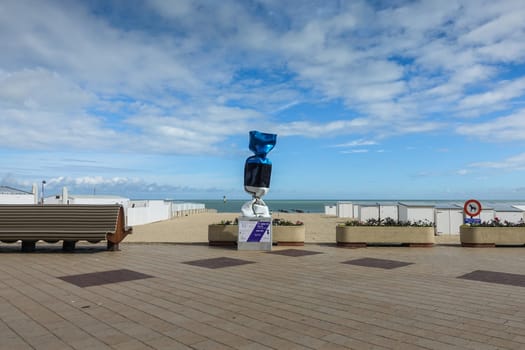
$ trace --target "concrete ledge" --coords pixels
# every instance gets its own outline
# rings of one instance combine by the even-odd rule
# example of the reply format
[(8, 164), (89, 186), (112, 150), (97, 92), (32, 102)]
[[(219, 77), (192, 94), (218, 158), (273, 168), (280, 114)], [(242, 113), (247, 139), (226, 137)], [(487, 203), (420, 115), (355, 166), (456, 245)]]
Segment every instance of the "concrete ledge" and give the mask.
[(392, 226), (391, 226), (336, 226), (336, 241), (338, 246), (358, 247), (362, 247), (368, 244), (400, 244), (412, 246), (433, 246), (435, 242), (434, 231), (433, 227)]
[(525, 245), (525, 227), (482, 227), (460, 226), (460, 239), (462, 246), (469, 247), (493, 247), (496, 245)]

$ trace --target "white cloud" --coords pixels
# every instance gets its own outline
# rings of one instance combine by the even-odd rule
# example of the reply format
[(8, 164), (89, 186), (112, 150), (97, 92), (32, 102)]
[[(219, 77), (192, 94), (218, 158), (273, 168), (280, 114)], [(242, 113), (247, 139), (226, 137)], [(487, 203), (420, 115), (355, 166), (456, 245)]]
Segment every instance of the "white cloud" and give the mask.
[(345, 134), (350, 132), (353, 133), (360, 133), (368, 128), (370, 120), (362, 118), (356, 118), (352, 120), (338, 120), (325, 123), (319, 123), (304, 121), (278, 124), (270, 127), (270, 130), (278, 133), (283, 136), (299, 136), (297, 135), (308, 137), (321, 137), (330, 135)]
[[(523, 7), (520, 1), (484, 2), (457, 1), (439, 2), (398, 2), (381, 8), (367, 1), (345, 2), (298, 2), (263, 1), (254, 6), (242, 1), (211, 2), (207, 1), (151, 1), (138, 8), (109, 2), (105, 11), (93, 11), (91, 3), (33, 2), (11, 2), (0, 3), (0, 116), (3, 126), (0, 132), (0, 145), (26, 149), (71, 147), (91, 149), (109, 148), (131, 150), (147, 149), (152, 152), (212, 153), (229, 138), (260, 126), (284, 136), (330, 137), (334, 135), (372, 135), (377, 138), (408, 133), (422, 133), (445, 128), (457, 116), (476, 115), (485, 109), (509, 110), (509, 103), (524, 96), (524, 78), (499, 78), (502, 70), (498, 63), (523, 62), (525, 54)], [(330, 116), (324, 119), (302, 114), (281, 119), (282, 112), (305, 103), (316, 104), (320, 101), (342, 101), (350, 117)], [(510, 117), (498, 119), (505, 125), (492, 128), (496, 140), (521, 139), (508, 125), (520, 121)], [(483, 135), (488, 132), (489, 122), (475, 128), (459, 134)], [(468, 91), (475, 85), (475, 94)]]
[(523, 20), (525, 15), (525, 11), (522, 6), (513, 9), (507, 13), (504, 13), (497, 17), (475, 28), (461, 37), (461, 41), (467, 44), (484, 45), (497, 43), (509, 37), (515, 36), (520, 37), (522, 36), (521, 30), (523, 29)]
[(461, 124), (456, 130), (457, 133), (463, 135), (472, 136), (491, 142), (500, 142), (521, 141), (525, 140), (525, 109), (517, 111), (513, 114), (493, 119), (486, 122), (474, 122), (470, 124)]
[(486, 168), (502, 170), (525, 170), (525, 152), (520, 154), (516, 155), (500, 161), (496, 161), (478, 162), (469, 164), (470, 167), (475, 168)]
[(340, 151), (341, 154), (356, 154), (363, 153), (367, 153), (370, 151), (367, 149), (354, 149), (352, 150)]
[(473, 108), (485, 110), (500, 107), (502, 103), (506, 102), (514, 98), (522, 96), (525, 91), (525, 77), (516, 79), (508, 81), (509, 80), (498, 82), (493, 89), (489, 91), (477, 94), (473, 94), (465, 97), (460, 101), (460, 108), (467, 109), (473, 109)]
[(85, 106), (94, 101), (95, 97), (93, 94), (83, 89), (57, 72), (53, 72), (39, 68), (35, 69), (27, 69), (0, 74), (0, 108), (11, 109), (24, 108), (28, 110), (41, 111), (64, 111), (73, 110)]
[(377, 145), (377, 142), (372, 140), (358, 139), (359, 140), (354, 140), (346, 143), (334, 145), (333, 147), (357, 147), (362, 146)]

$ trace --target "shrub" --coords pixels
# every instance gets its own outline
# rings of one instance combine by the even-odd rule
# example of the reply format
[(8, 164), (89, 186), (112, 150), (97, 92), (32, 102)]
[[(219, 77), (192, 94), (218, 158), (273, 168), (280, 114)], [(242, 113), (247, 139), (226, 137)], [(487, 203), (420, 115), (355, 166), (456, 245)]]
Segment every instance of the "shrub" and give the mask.
[(383, 219), (378, 219), (372, 218), (365, 221), (351, 220), (345, 222), (342, 226), (401, 226), (422, 227), (433, 227), (434, 225), (433, 223), (427, 220), (409, 221), (403, 221), (395, 220), (392, 218), (388, 217)]
[(235, 220), (222, 220), (216, 225), (238, 225), (238, 218), (233, 219)]
[(280, 219), (275, 219), (272, 221), (272, 225), (277, 226), (300, 226), (304, 225), (304, 223), (300, 221), (293, 222), (288, 220)]
[(472, 224), (469, 226), (476, 227), (525, 227), (525, 222), (522, 221), (524, 220), (520, 220), (520, 222), (516, 223), (510, 222), (506, 220), (505, 221), (501, 221), (498, 217), (496, 217), (492, 220), (486, 221), (484, 221), (478, 224)]
[[(295, 221), (295, 222), (287, 220), (281, 219), (276, 219), (272, 220), (272, 225), (277, 226), (299, 226), (304, 225), (304, 223), (300, 221)], [(222, 220), (217, 224), (215, 225), (238, 225), (238, 218), (233, 219), (235, 220)]]

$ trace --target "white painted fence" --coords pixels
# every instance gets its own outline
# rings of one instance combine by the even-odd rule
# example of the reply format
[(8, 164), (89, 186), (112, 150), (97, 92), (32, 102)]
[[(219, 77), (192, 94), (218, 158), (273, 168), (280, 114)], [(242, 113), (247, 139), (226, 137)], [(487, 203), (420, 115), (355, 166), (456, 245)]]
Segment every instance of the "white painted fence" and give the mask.
[(127, 208), (126, 213), (127, 220), (126, 223), (128, 226), (141, 225), (154, 222), (166, 220), (179, 216), (183, 216), (205, 212), (206, 210), (205, 205), (200, 203), (181, 203), (159, 200), (142, 200), (140, 201), (132, 201), (131, 206)]

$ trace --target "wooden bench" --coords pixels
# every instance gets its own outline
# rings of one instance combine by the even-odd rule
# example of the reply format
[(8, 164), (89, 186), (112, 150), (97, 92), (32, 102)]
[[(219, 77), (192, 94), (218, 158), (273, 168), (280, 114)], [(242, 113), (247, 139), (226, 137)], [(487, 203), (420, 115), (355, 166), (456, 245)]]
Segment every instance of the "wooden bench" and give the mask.
[(7, 243), (22, 241), (22, 251), (35, 251), (36, 242), (41, 241), (52, 243), (63, 241), (63, 250), (68, 251), (74, 250), (77, 241), (87, 241), (91, 243), (97, 243), (107, 239), (107, 250), (118, 250), (118, 245), (127, 235), (131, 233), (132, 229), (125, 226), (124, 209), (119, 205), (0, 205), (0, 241)]

